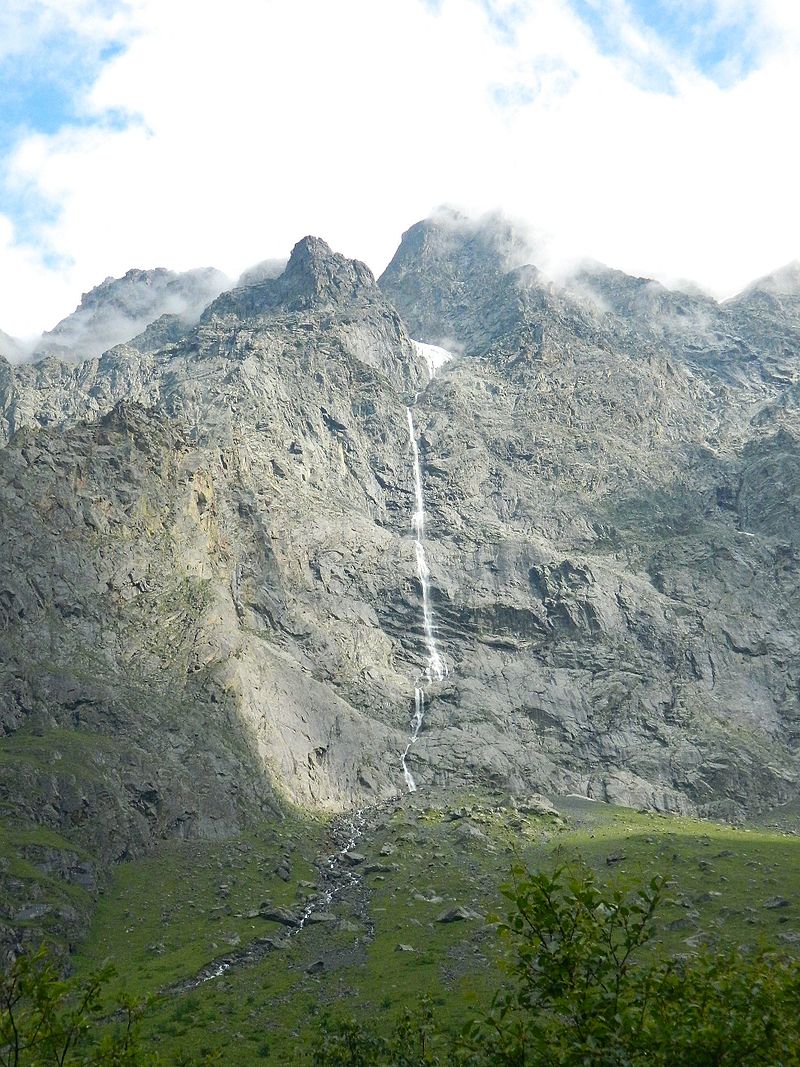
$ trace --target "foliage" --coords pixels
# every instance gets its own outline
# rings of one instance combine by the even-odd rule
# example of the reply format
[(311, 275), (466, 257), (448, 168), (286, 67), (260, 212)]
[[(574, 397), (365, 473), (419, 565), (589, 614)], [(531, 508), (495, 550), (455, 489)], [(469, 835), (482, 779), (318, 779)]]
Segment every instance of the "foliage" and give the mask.
[(102, 1001), (102, 990), (111, 973), (110, 968), (101, 969), (80, 982), (61, 979), (55, 966), (42, 949), (32, 956), (20, 956), (5, 975), (0, 978), (0, 1064), (4, 1067), (48, 1067), (52, 1065), (82, 1067), (136, 1067), (144, 1062), (136, 1035), (137, 1009), (127, 1003), (120, 1007), (121, 1024), (98, 1028), (106, 1009)]
[(530, 1062), (575, 1063), (615, 1064), (626, 1062), (619, 1050), (646, 1016), (647, 992), (631, 977), (637, 951), (651, 937), (653, 917), (663, 897), (663, 883), (656, 879), (627, 898), (620, 889), (602, 890), (590, 874), (569, 877), (563, 869), (528, 877), (522, 868), (514, 868), (514, 883), (502, 890), (515, 909), (499, 928), (501, 937), (511, 942), (514, 949), (509, 967), (513, 983), (497, 995), (493, 1010), (486, 1019), (475, 1021), (467, 1031), (469, 1047), (480, 1057), (488, 1046), (494, 1048), (497, 1061), (522, 1064)]
[[(126, 1001), (109, 1008), (105, 995), (107, 983), (114, 971), (109, 967), (101, 968), (82, 980), (62, 979), (54, 963), (43, 948), (31, 956), (20, 956), (5, 975), (0, 976), (0, 1067), (156, 1067), (163, 1061), (150, 1049), (145, 1049), (138, 1036), (137, 1024), (144, 1008)], [(206, 1067), (217, 1060), (213, 1056), (202, 1059), (179, 1057), (174, 1067)]]
[(444, 1064), (473, 1067), (735, 1067), (746, 1062), (749, 1067), (800, 1066), (800, 964), (763, 949), (748, 956), (704, 951), (694, 957), (642, 962), (640, 950), (654, 933), (654, 920), (664, 895), (664, 882), (658, 878), (630, 894), (599, 886), (590, 872), (572, 876), (562, 868), (552, 873), (530, 874), (518, 868), (513, 883), (502, 890), (514, 909), (498, 930), (510, 946), (508, 984), (496, 994), (491, 1011), (469, 1023), (462, 1034), (451, 1037), (442, 1032), (428, 1006), (421, 1015), (408, 1014), (388, 1039), (352, 1020), (327, 1025), (319, 1035), (312, 1059), (318, 1067), (427, 1067)]
[(435, 1021), (430, 1000), (423, 1000), (416, 1012), (407, 1009), (389, 1037), (383, 1036), (351, 1019), (337, 1020), (326, 1017), (321, 1024), (321, 1034), (313, 1053), (313, 1063), (319, 1067), (443, 1067), (450, 1062), (450, 1042), (447, 1035), (441, 1032)]

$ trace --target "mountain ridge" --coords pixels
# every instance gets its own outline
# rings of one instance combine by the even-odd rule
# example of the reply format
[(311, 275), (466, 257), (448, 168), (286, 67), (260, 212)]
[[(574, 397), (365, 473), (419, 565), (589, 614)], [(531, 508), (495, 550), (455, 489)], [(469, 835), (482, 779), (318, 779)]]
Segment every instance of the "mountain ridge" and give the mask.
[[(441, 219), (418, 226), (377, 283), (368, 268), (311, 237), (298, 242), (282, 274), (216, 296), (192, 327), (159, 317), (135, 340), (78, 363), (0, 364), (0, 610), (4, 810), (22, 832), (60, 834), (64, 874), (98, 892), (112, 863), (150, 848), (161, 836), (226, 834), (287, 798), (303, 807), (340, 810), (395, 798), (405, 789), (401, 762), (426, 657), (420, 582), (412, 528), (416, 492), (407, 408), (412, 404), (426, 514), (425, 545), (437, 639), (451, 671), (428, 689), (424, 722), (409, 758), (419, 789), (482, 786), (518, 793), (550, 792), (738, 821), (797, 797), (798, 636), (800, 469), (796, 332), (791, 310), (711, 306), (709, 327), (705, 297), (654, 290), (601, 271), (570, 293), (518, 259), (523, 239), (491, 221), (446, 228)], [(35, 881), (23, 879), (11, 892), (7, 939), (34, 934), (11, 920), (35, 897)], [(413, 339), (450, 345), (455, 355), (433, 378)], [(69, 917), (66, 900), (42, 922), (74, 939), (89, 911)]]

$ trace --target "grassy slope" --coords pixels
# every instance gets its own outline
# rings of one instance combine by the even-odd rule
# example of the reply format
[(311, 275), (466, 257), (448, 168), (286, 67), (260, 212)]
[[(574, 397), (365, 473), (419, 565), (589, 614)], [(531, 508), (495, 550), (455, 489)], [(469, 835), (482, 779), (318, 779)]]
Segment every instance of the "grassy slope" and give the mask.
[[(762, 936), (792, 951), (800, 946), (800, 839), (767, 830), (743, 830), (567, 799), (559, 802), (561, 817), (520, 813), (504, 805), (501, 796), (418, 795), (374, 815), (358, 847), (368, 859), (391, 869), (367, 874), (330, 907), (340, 921), (310, 926), (257, 964), (242, 967), (188, 992), (159, 994), (148, 1016), (144, 1032), (167, 1054), (225, 1049), (225, 1064), (289, 1063), (320, 1012), (330, 1008), (388, 1020), (427, 993), (444, 1017), (457, 1024), (473, 1006), (486, 1002), (499, 980), (496, 939), (491, 924), (481, 918), (444, 924), (435, 920), (448, 907), (461, 904), (484, 916), (504, 909), (497, 890), (516, 858), (534, 867), (584, 862), (605, 878), (633, 884), (660, 872), (671, 878), (673, 902), (662, 913), (654, 951), (688, 952), (703, 939), (721, 945), (755, 944)], [(91, 936), (74, 961), (83, 973), (110, 956), (120, 972), (119, 985), (140, 996), (184, 980), (237, 941), (284, 932), (274, 922), (245, 916), (263, 900), (292, 905), (310, 890), (297, 883), (316, 879), (311, 862), (333, 848), (323, 825), (294, 812), (280, 827), (264, 826), (225, 844), (165, 843), (154, 857), (119, 867), (113, 888), (103, 895)], [(291, 871), (287, 882), (275, 872), (286, 858)], [(786, 907), (767, 907), (777, 896), (788, 900)]]
[[(115, 741), (102, 735), (57, 728), (41, 735), (22, 729), (9, 737), (0, 738), (0, 895), (2, 902), (0, 921), (6, 916), (12, 919), (33, 907), (46, 909), (45, 914), (33, 919), (14, 922), (15, 928), (39, 939), (43, 933), (54, 945), (63, 942), (68, 932), (88, 923), (94, 906), (91, 891), (64, 875), (82, 862), (91, 864), (94, 859), (90, 842), (85, 839), (78, 809), (69, 838), (39, 822), (47, 820), (53, 797), (64, 783), (102, 783), (102, 768), (105, 758), (114, 752)], [(25, 806), (19, 803), (20, 796), (25, 798)]]

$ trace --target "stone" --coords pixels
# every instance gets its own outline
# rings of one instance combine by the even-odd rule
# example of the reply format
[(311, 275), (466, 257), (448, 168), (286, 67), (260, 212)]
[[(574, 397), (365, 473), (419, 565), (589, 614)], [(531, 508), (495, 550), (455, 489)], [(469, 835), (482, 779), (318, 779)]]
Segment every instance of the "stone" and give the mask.
[(437, 916), (435, 921), (443, 924), (480, 918), (478, 914), (470, 909), (463, 906), (455, 906), (444, 911)]
[(23, 908), (14, 915), (14, 922), (29, 922), (43, 917), (51, 911), (51, 906), (47, 903), (42, 902), (30, 904)]
[(343, 853), (343, 860), (350, 866), (357, 866), (365, 862), (366, 856), (360, 853), (354, 851)]
[(276, 922), (289, 927), (296, 927), (300, 924), (297, 916), (287, 909), (282, 907), (268, 904), (262, 904), (258, 913), (261, 918), (270, 921)]

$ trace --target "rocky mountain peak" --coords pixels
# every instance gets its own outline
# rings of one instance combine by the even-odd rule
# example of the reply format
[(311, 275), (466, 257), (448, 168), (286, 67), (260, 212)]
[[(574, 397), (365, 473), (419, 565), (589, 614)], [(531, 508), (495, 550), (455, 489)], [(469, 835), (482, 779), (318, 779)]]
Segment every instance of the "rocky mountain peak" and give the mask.
[(441, 212), (432, 218), (419, 221), (404, 233), (398, 250), (381, 278), (381, 284), (398, 281), (408, 272), (421, 272), (434, 276), (440, 285), (458, 278), (484, 278), (506, 273), (515, 267), (531, 263), (535, 255), (530, 237), (518, 225), (501, 215), (494, 213), (472, 220), (453, 210)]
[[(0, 359), (0, 586), (0, 731), (17, 763), (2, 804), (23, 821), (80, 841), (99, 872), (167, 837), (221, 837), (267, 806), (272, 790), (308, 807), (357, 807), (400, 796), (410, 771), (421, 789), (490, 787), (521, 796), (540, 791), (735, 820), (797, 800), (800, 411), (797, 404), (800, 336), (790, 298), (734, 306), (599, 267), (582, 281), (600, 297), (550, 283), (531, 266), (524, 236), (498, 218), (470, 222), (452, 213), (413, 226), (382, 279), (383, 297), (368, 269), (312, 236), (299, 241), (282, 272), (221, 294), (187, 334), (167, 313), (131, 343), (76, 365), (52, 359), (14, 368)], [(170, 284), (161, 272), (130, 273), (93, 293), (98, 317), (126, 287), (140, 295)], [(412, 336), (473, 357), (451, 359), (433, 379)], [(440, 650), (450, 673), (436, 670), (430, 647)], [(0, 869), (0, 898), (17, 878)]]
[[(216, 316), (234, 315), (244, 318), (268, 315), (283, 311), (295, 312), (316, 309), (357, 305), (383, 299), (370, 269), (363, 263), (334, 252), (323, 239), (307, 235), (295, 245), (284, 270), (276, 277), (263, 277), (257, 268), (253, 273), (258, 280), (253, 284), (245, 284), (220, 296), (207, 310), (202, 320), (207, 321)], [(248, 271), (241, 280), (248, 282)]]
[(127, 341), (144, 331), (152, 322), (166, 314), (179, 316), (186, 329), (194, 324), (205, 306), (231, 283), (226, 276), (213, 268), (202, 268), (179, 273), (162, 268), (145, 270), (135, 267), (119, 278), (110, 277), (83, 295), (77, 309), (44, 335), (34, 352), (35, 359), (53, 355), (73, 362), (98, 356), (113, 346)]
[(796, 260), (789, 263), (752, 283), (746, 288), (738, 299), (754, 293), (764, 293), (782, 297), (789, 296), (800, 300), (800, 260)]
[(374, 291), (375, 279), (368, 267), (363, 263), (333, 252), (323, 239), (307, 235), (297, 243), (293, 249), (282, 279), (286, 294), (297, 299), (307, 299), (315, 303), (341, 303), (363, 294), (363, 290)]
[[(461, 347), (477, 352), (484, 348), (491, 330), (486, 324), (497, 316), (487, 309), (506, 299), (501, 290), (510, 273), (533, 261), (535, 254), (530, 238), (525, 231), (501, 215), (492, 214), (471, 220), (454, 211), (442, 211), (432, 218), (420, 221), (405, 232), (397, 252), (379, 280), (380, 286), (402, 315), (414, 337), (446, 347)], [(524, 279), (529, 282), (532, 271), (527, 271)], [(522, 279), (521, 275), (510, 282), (514, 285)]]
[(18, 362), (25, 358), (25, 348), (20, 342), (0, 329), (0, 358), (4, 357), (11, 362)]

